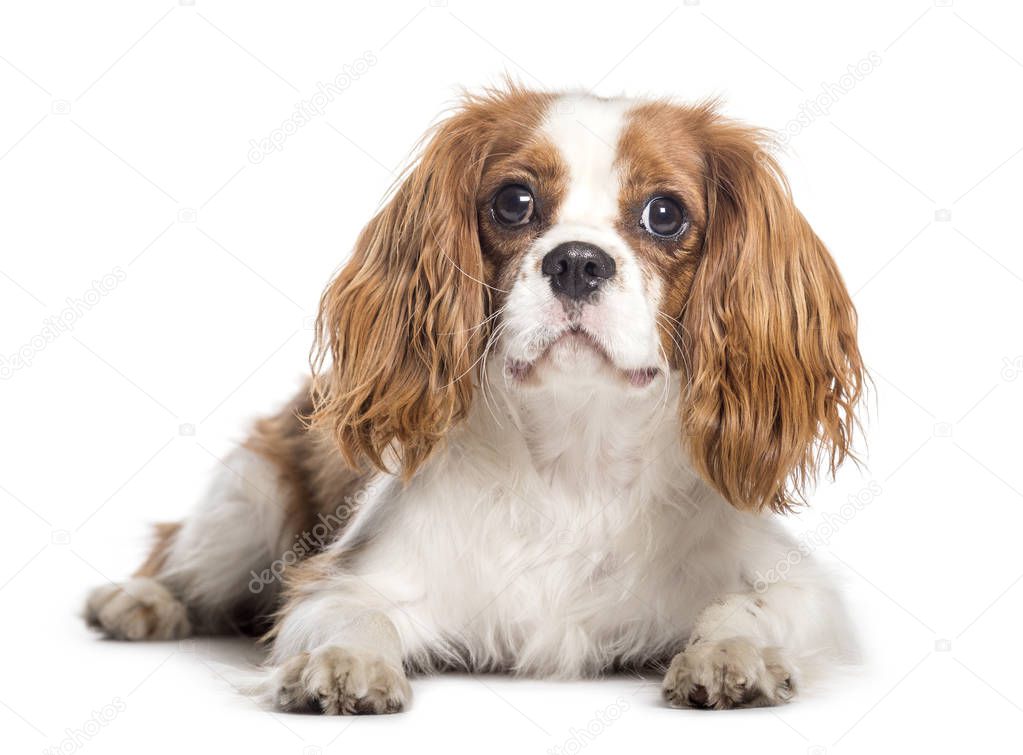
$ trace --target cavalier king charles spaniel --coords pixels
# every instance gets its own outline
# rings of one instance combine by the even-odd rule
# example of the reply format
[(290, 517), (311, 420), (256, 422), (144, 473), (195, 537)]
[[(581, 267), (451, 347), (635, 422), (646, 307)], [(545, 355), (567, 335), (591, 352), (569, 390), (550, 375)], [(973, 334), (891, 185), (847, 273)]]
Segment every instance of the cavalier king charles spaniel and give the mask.
[(791, 701), (812, 671), (848, 658), (854, 643), (839, 594), (823, 566), (806, 556), (777, 517), (800, 502), (820, 471), (833, 473), (850, 452), (863, 383), (854, 307), (832, 258), (795, 205), (763, 132), (718, 115), (713, 105), (541, 93), (511, 85), (470, 96), (425, 139), (418, 158), (359, 236), (352, 255), (321, 296), (311, 381), (285, 409), (256, 423), (248, 439), (230, 454), (199, 508), (183, 522), (159, 526), (152, 554), (128, 581), (91, 592), (85, 619), (109, 638), (166, 641), (198, 633), (263, 632), (270, 648), (264, 686), (277, 708), (339, 714), (394, 712), (410, 703), (409, 674), (449, 668), (568, 678), (627, 668), (661, 668), (667, 704), (720, 709)]

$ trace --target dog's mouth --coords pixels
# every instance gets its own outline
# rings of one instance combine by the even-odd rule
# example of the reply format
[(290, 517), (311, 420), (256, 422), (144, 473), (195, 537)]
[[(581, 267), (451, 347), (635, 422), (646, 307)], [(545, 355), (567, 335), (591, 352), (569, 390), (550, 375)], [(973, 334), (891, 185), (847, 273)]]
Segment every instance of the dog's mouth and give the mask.
[(585, 361), (595, 362), (594, 368), (606, 370), (635, 388), (643, 388), (651, 384), (661, 372), (659, 367), (625, 368), (618, 366), (598, 338), (583, 328), (573, 324), (547, 342), (535, 359), (530, 360), (508, 357), (506, 361), (506, 373), (516, 383), (529, 384), (536, 382), (538, 368), (548, 365), (575, 372), (585, 368)]

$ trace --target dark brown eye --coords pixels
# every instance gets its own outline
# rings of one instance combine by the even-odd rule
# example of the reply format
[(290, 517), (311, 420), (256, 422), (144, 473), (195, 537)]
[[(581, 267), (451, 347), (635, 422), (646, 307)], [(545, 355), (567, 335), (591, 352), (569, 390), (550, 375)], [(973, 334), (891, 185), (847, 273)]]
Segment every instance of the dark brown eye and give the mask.
[(663, 238), (673, 238), (679, 235), (687, 228), (688, 224), (685, 212), (681, 205), (671, 198), (660, 196), (649, 200), (643, 210), (640, 223), (643, 228), (653, 235)]
[(494, 197), (492, 210), (494, 219), (502, 225), (511, 226), (518, 226), (526, 224), (532, 219), (534, 212), (534, 199), (532, 194), (526, 187), (519, 185), (509, 185), (500, 189)]

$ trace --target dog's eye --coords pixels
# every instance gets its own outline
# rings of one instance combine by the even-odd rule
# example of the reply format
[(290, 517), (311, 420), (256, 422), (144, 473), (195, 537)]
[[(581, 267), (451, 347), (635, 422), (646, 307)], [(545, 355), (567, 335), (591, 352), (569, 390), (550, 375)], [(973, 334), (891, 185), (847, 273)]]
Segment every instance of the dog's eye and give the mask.
[(532, 219), (534, 212), (534, 199), (532, 194), (526, 187), (519, 185), (509, 185), (500, 189), (494, 197), (492, 210), (495, 221), (508, 226), (518, 226), (526, 224)]
[(653, 235), (663, 238), (673, 238), (681, 234), (689, 226), (685, 211), (681, 205), (669, 197), (659, 196), (649, 200), (643, 210), (640, 223), (643, 228)]

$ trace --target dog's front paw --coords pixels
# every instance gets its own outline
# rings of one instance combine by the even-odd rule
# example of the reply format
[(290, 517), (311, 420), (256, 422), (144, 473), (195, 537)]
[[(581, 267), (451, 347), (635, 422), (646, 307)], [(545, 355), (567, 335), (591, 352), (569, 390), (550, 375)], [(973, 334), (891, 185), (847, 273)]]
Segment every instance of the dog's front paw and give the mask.
[(674, 657), (664, 680), (662, 689), (665, 700), (674, 707), (691, 707), (721, 709), (778, 705), (789, 702), (794, 696), (796, 690), (793, 670), (780, 649), (761, 647), (744, 638), (731, 638), (726, 640), (695, 643)]
[(191, 627), (184, 605), (174, 597), (167, 588), (154, 579), (138, 577), (119, 585), (109, 584), (94, 589), (87, 598), (84, 617), (88, 625), (99, 630), (110, 638), (122, 640), (170, 640), (183, 638), (191, 634)]
[(376, 654), (333, 646), (324, 646), (310, 653), (303, 653), (290, 659), (277, 669), (272, 682), (274, 702), (280, 709), (288, 711), (316, 711), (331, 715), (371, 714), (394, 713), (403, 709), (412, 695), (404, 670)]

